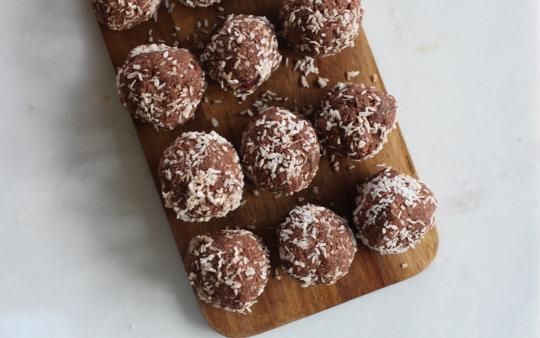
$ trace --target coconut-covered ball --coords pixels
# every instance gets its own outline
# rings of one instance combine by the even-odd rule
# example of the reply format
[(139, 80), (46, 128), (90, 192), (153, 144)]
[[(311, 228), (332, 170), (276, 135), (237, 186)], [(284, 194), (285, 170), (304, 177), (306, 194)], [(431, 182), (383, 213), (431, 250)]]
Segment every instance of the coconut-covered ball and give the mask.
[(90, 0), (97, 18), (99, 22), (105, 25), (112, 30), (123, 30), (128, 29), (148, 20), (153, 16), (157, 9), (161, 0)]
[(173, 209), (179, 219), (189, 222), (204, 222), (216, 217), (223, 217), (233, 210), (240, 206), (244, 184), (242, 171), (237, 153), (231, 144), (224, 138), (213, 131), (209, 133), (199, 132), (186, 132), (176, 139), (165, 151), (159, 164), (158, 173), (161, 183), (162, 194), (166, 207)]
[(391, 168), (386, 168), (373, 177), (370, 181), (363, 185), (357, 198), (357, 207), (353, 213), (354, 221), (358, 230), (357, 236), (366, 246), (383, 254), (391, 254), (402, 253), (415, 246), (423, 238), (426, 233), (434, 224), (434, 216), (437, 206), (437, 201), (432, 193), (424, 183), (414, 178), (401, 173)]
[(195, 287), (198, 297), (204, 302), (212, 304), (217, 307), (230, 311), (244, 313), (249, 312), (252, 305), (256, 303), (257, 299), (263, 292), (268, 280), (270, 267), (267, 249), (253, 233), (245, 230), (222, 230), (214, 234), (197, 236), (190, 241), (187, 254), (184, 261), (190, 284)]
[(196, 109), (199, 104), (206, 89), (206, 84), (204, 74), (197, 60), (188, 50), (162, 45), (153, 44), (139, 46), (130, 53), (127, 60), (119, 70), (117, 76), (117, 85), (120, 98), (123, 105), (134, 117), (158, 127), (172, 129), (183, 124), (194, 116)]
[(265, 81), (269, 78), (273, 71), (277, 69), (282, 58), (278, 50), (278, 44), (273, 25), (264, 17), (248, 15), (229, 15), (223, 25), (211, 39), (201, 55), (201, 61), (211, 78), (218, 82), (223, 89), (231, 92), (238, 97), (244, 97), (252, 93)]
[(313, 284), (332, 284), (347, 274), (356, 252), (356, 241), (347, 221), (327, 208), (309, 204), (294, 208), (279, 228), (278, 246), (283, 268), (289, 275), (300, 280), (304, 288)]
[(354, 41), (358, 35), (364, 11), (361, 0), (281, 0), (280, 17), (283, 27), (283, 35), (292, 47), (301, 52), (316, 56), (326, 56), (336, 54), (348, 47), (354, 46)]
[(179, 2), (186, 6), (191, 7), (207, 7), (220, 2), (222, 0), (179, 0)]
[(397, 104), (394, 97), (381, 92), (372, 87), (367, 87), (363, 84), (339, 83), (323, 98), (321, 111), (316, 118), (315, 125), (321, 138), (321, 143), (331, 152), (337, 153), (357, 161), (368, 159), (380, 152), (387, 141), (389, 133), (395, 128), (397, 117)]
[(242, 161), (245, 171), (250, 179), (258, 186), (273, 192), (289, 194), (299, 191), (308, 187), (318, 171), (320, 156), (320, 148), (315, 130), (309, 122), (285, 109), (274, 107), (269, 107), (263, 111), (260, 117), (250, 123), (243, 134), (241, 149)]

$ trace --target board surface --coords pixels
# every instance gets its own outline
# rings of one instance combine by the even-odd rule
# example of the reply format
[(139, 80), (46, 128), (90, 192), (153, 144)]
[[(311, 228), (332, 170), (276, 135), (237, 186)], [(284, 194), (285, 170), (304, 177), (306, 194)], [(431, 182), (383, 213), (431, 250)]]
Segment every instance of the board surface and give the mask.
[[(334, 285), (302, 288), (299, 283), (280, 271), (279, 278), (271, 277), (263, 294), (249, 315), (230, 313), (200, 302), (201, 312), (211, 326), (223, 335), (237, 337), (250, 336), (310, 315), (408, 278), (422, 271), (435, 258), (438, 242), (435, 226), (415, 249), (399, 255), (382, 256), (361, 245), (348, 274)], [(228, 139), (239, 149), (241, 134), (251, 118), (239, 115), (267, 89), (290, 99), (280, 105), (292, 109), (308, 105), (319, 106), (322, 95), (337, 82), (346, 81), (346, 71), (361, 71), (360, 75), (350, 81), (371, 84), (385, 91), (366, 38), (362, 30), (354, 48), (349, 48), (338, 55), (316, 61), (321, 76), (331, 79), (328, 87), (320, 90), (315, 84), (316, 76), (309, 77), (311, 88), (302, 88), (299, 84), (300, 74), (293, 70), (294, 62), (300, 58), (280, 41), (281, 51), (290, 61), (288, 66), (282, 65), (260, 89), (240, 105), (232, 95), (222, 92), (216, 83), (210, 80), (206, 95), (210, 103), (201, 103), (194, 119), (178, 130), (157, 132), (154, 128), (134, 120), (138, 135), (158, 190), (157, 168), (162, 151), (181, 133), (188, 130), (215, 131)], [(333, 171), (328, 156), (322, 157), (319, 173), (309, 188), (291, 197), (277, 197), (261, 190), (258, 196), (253, 195), (253, 185), (247, 181), (244, 196), (246, 203), (226, 217), (203, 223), (187, 223), (176, 220), (174, 213), (166, 209), (167, 216), (180, 253), (185, 254), (189, 240), (197, 234), (211, 232), (227, 227), (248, 227), (263, 238), (272, 253), (272, 267), (280, 266), (277, 254), (275, 228), (298, 202), (299, 196), (305, 199), (303, 203), (310, 202), (328, 207), (350, 220), (357, 186), (379, 170), (377, 164), (389, 165), (405, 173), (416, 176), (415, 169), (398, 127), (390, 135), (388, 143), (376, 157), (360, 163), (342, 161), (339, 172)], [(230, 13), (265, 15), (277, 26), (278, 0), (223, 0), (224, 13), (215, 8), (193, 9), (178, 5), (170, 12), (163, 6), (159, 10), (157, 23), (153, 20), (126, 31), (114, 32), (101, 27), (114, 67), (120, 66), (131, 49), (149, 41), (149, 29), (155, 43), (162, 40), (171, 45), (178, 39), (181, 47), (188, 48), (198, 56), (200, 43), (208, 40), (210, 27), (221, 22), (218, 16)], [(173, 37), (174, 25), (182, 29)], [(217, 119), (219, 125), (213, 128), (211, 118)], [(379, 80), (372, 81), (375, 73)], [(209, 25), (205, 30), (205, 19)]]

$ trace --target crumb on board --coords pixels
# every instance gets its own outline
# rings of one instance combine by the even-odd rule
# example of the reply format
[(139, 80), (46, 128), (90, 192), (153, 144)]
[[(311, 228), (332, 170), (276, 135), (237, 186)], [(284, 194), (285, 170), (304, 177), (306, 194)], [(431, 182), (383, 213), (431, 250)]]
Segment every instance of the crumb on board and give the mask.
[(240, 112), (241, 117), (242, 116), (244, 116), (253, 117), (255, 115), (253, 111), (250, 109), (246, 109)]
[(307, 88), (311, 87), (310, 86), (305, 76), (303, 74), (300, 79), (300, 84), (301, 82), (302, 87)]
[(314, 58), (309, 56), (305, 56), (304, 58), (298, 60), (295, 65), (294, 68), (295, 71), (300, 71), (300, 73), (307, 77), (308, 75), (313, 74), (319, 74), (319, 70), (317, 66), (315, 64), (315, 60)]
[(277, 280), (281, 280), (280, 269), (276, 267), (274, 270), (274, 278)]
[(327, 86), (329, 82), (329, 79), (327, 78), (322, 77), (318, 77), (317, 81), (317, 85), (321, 88), (323, 88)]
[(360, 71), (348, 71), (346, 74), (347, 80), (350, 80), (358, 76), (359, 74), (360, 76)]

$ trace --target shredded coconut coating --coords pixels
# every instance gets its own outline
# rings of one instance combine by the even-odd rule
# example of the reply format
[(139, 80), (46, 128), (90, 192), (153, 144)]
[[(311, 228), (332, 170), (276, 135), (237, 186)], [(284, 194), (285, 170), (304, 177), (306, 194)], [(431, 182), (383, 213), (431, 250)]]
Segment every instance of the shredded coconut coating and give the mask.
[(260, 17), (249, 15), (229, 15), (223, 25), (211, 39), (201, 55), (201, 62), (207, 70), (210, 77), (219, 83), (222, 89), (229, 91), (238, 97), (244, 97), (251, 94), (279, 67), (282, 57), (278, 50), (278, 44), (273, 25), (264, 17)]
[(269, 107), (255, 120), (250, 123), (243, 134), (241, 150), (242, 160), (247, 176), (258, 186), (277, 193), (291, 194), (304, 189), (308, 187), (318, 171), (320, 158), (320, 148), (315, 130), (308, 121), (295, 115), (288, 110), (276, 107)]
[(268, 250), (260, 240), (252, 232), (245, 230), (222, 230), (211, 235), (198, 235), (190, 241), (187, 254), (184, 261), (190, 284), (195, 287), (197, 295), (202, 301), (226, 310), (245, 314), (251, 311), (251, 307), (257, 302), (257, 298), (261, 295), (268, 281), (270, 266)]
[(222, 0), (179, 0), (180, 3), (186, 6), (191, 7), (208, 7), (214, 4), (216, 4), (220, 2)]
[(291, 276), (301, 281), (303, 288), (315, 284), (333, 284), (348, 273), (351, 264), (357, 250), (355, 238), (345, 219), (326, 208), (310, 204), (294, 207), (279, 229), (279, 252), (283, 269)]
[(120, 98), (123, 105), (134, 117), (160, 128), (173, 129), (183, 124), (194, 116), (197, 107), (200, 103), (207, 86), (203, 72), (197, 60), (188, 50), (162, 45), (153, 44), (139, 46), (132, 51), (124, 64), (119, 70), (117, 76), (117, 85)]
[(209, 133), (199, 132), (186, 132), (174, 141), (165, 151), (161, 159), (158, 171), (162, 189), (162, 194), (166, 207), (174, 210), (178, 219), (189, 222), (204, 222), (216, 217), (222, 217), (240, 206), (244, 184), (243, 175), (237, 154), (232, 145), (224, 138), (213, 131)]
[(282, 34), (289, 43), (299, 51), (308, 54), (322, 57), (336, 54), (348, 47), (354, 46), (354, 41), (358, 35), (364, 11), (361, 0), (281, 0), (280, 17), (283, 27)]
[(334, 152), (356, 161), (361, 161), (372, 157), (381, 151), (388, 139), (389, 133), (395, 128), (397, 119), (397, 104), (394, 97), (383, 93), (372, 87), (367, 87), (363, 84), (338, 83), (330, 92), (326, 94), (322, 102), (321, 110), (315, 121), (315, 126), (321, 138), (321, 142), (330, 152)]
[(97, 18), (99, 22), (105, 25), (112, 30), (126, 30), (150, 19), (154, 14), (159, 6), (161, 0), (90, 0)]
[(364, 245), (383, 254), (395, 254), (404, 252), (415, 247), (434, 224), (434, 216), (437, 206), (437, 201), (432, 193), (424, 183), (412, 177), (402, 174), (391, 168), (386, 168), (376, 175), (362, 187), (357, 200), (357, 207), (353, 213), (354, 222), (358, 230), (357, 235)]

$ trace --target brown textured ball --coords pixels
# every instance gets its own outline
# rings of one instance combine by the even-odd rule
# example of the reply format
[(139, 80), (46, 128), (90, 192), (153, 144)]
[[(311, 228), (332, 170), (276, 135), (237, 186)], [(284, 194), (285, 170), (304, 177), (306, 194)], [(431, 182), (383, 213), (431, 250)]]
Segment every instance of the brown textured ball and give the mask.
[(201, 55), (201, 61), (211, 78), (218, 82), (223, 89), (231, 92), (238, 97), (244, 97), (252, 93), (265, 81), (269, 78), (273, 71), (277, 69), (282, 58), (278, 50), (278, 44), (273, 25), (264, 17), (260, 17), (249, 15), (229, 15), (221, 28), (213, 36)]
[(99, 22), (105, 25), (112, 30), (123, 30), (131, 28), (150, 19), (157, 9), (161, 0), (90, 0), (97, 18)]
[(178, 219), (190, 222), (203, 222), (215, 217), (223, 217), (233, 210), (240, 206), (244, 184), (242, 171), (236, 151), (228, 141), (213, 131), (209, 133), (197, 132), (186, 132), (174, 141), (165, 151), (161, 159), (158, 171), (162, 189), (162, 194), (166, 207), (172, 209), (176, 212)]
[(161, 128), (173, 129), (192, 118), (206, 88), (206, 84), (203, 71), (195, 58), (188, 50), (162, 45), (153, 44), (139, 46), (132, 51), (124, 65), (120, 68), (117, 77), (117, 85), (120, 98), (124, 106), (134, 117)]
[(249, 312), (252, 305), (256, 303), (257, 299), (263, 292), (268, 280), (270, 266), (267, 249), (253, 233), (245, 230), (222, 230), (214, 234), (197, 236), (190, 241), (187, 254), (184, 261), (186, 271), (191, 285), (195, 287), (198, 297), (205, 302), (229, 311), (244, 313)]
[(293, 209), (279, 228), (278, 246), (283, 268), (289, 275), (300, 280), (305, 287), (315, 284), (332, 284), (347, 274), (356, 252), (356, 241), (347, 221), (327, 208), (310, 204), (306, 204)]
[(313, 56), (325, 56), (337, 54), (345, 48), (354, 46), (354, 41), (358, 35), (364, 11), (361, 0), (281, 0), (280, 17), (283, 27), (283, 37), (297, 50)]
[(397, 106), (395, 98), (383, 93), (372, 87), (367, 87), (362, 84), (340, 83), (324, 96), (321, 110), (315, 121), (315, 125), (321, 138), (321, 142), (329, 151), (338, 153), (356, 161), (367, 159), (377, 154), (387, 141), (388, 135), (396, 126), (397, 114)]
[(315, 130), (310, 123), (285, 109), (274, 107), (270, 107), (263, 111), (261, 116), (249, 124), (243, 134), (241, 150), (242, 162), (249, 178), (258, 186), (277, 193), (291, 194), (308, 187), (318, 171), (320, 156), (320, 148)]
[(218, 3), (222, 0), (179, 0), (179, 2), (189, 7), (207, 7)]
[(357, 198), (357, 207), (353, 213), (354, 221), (358, 230), (357, 236), (366, 246), (383, 254), (389, 254), (402, 253), (415, 246), (423, 237), (428, 230), (434, 225), (434, 216), (437, 206), (437, 202), (433, 194), (423, 182), (399, 172), (391, 168), (387, 168), (377, 174), (361, 188), (360, 194)]

